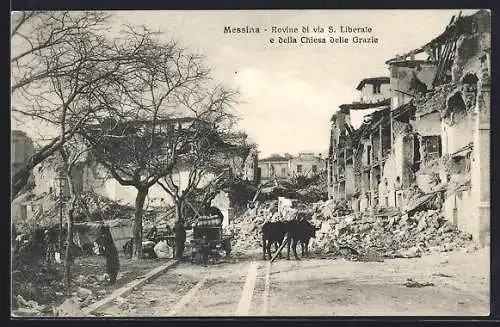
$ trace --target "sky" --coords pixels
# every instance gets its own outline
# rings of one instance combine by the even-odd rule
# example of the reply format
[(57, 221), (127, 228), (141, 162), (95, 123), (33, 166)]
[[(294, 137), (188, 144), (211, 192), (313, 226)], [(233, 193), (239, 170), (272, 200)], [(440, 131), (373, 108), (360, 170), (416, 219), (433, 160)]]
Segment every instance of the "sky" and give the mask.
[[(173, 39), (188, 50), (205, 56), (205, 63), (211, 68), (213, 79), (240, 92), (239, 103), (236, 108), (241, 118), (240, 125), (258, 145), (261, 159), (276, 152), (297, 154), (302, 151), (325, 153), (329, 144), (330, 119), (341, 104), (358, 100), (357, 84), (365, 77), (389, 76), (385, 61), (423, 45), (444, 31), (452, 16), (461, 10), (354, 10), (266, 11), (253, 10), (245, 11), (113, 11), (113, 21), (119, 24), (145, 25), (151, 29), (163, 32), (161, 37), (167, 40)], [(373, 29), (372, 35), (380, 41), (376, 44), (270, 44), (269, 39), (280, 35), (270, 33), (272, 26), (282, 27), (303, 25), (324, 27), (345, 25), (361, 27), (368, 26)], [(260, 34), (240, 34), (224, 33), (224, 26), (243, 27), (248, 26), (261, 28)], [(462, 14), (473, 14), (475, 10), (464, 10)], [(329, 35), (322, 34), (328, 40)]]

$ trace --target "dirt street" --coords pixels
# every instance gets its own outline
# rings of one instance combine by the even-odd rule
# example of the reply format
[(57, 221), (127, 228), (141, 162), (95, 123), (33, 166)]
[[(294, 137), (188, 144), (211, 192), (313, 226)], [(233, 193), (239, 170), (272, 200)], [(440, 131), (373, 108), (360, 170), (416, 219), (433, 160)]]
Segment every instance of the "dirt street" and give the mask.
[(252, 260), (240, 260), (206, 267), (183, 263), (132, 293), (125, 299), (120, 298), (111, 306), (101, 310), (101, 315), (120, 316), (239, 316), (260, 315), (278, 316), (332, 316), (425, 315), (433, 316), (446, 315), (468, 315), (483, 316), (489, 314), (489, 248), (466, 254), (464, 250), (434, 254), (412, 259), (394, 259), (381, 262), (354, 262), (341, 259), (326, 259), (312, 258), (299, 261), (279, 259), (272, 264), (260, 260), (257, 252)]

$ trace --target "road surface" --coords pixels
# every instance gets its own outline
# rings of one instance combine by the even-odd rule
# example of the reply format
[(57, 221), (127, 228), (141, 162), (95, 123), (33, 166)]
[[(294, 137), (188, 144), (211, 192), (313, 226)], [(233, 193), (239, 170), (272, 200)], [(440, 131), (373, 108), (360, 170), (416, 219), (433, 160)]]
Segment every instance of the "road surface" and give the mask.
[[(159, 316), (163, 317), (186, 316), (372, 316), (386, 315), (392, 316), (423, 315), (427, 316), (464, 315), (485, 316), (489, 314), (489, 248), (471, 253), (460, 251), (437, 254), (411, 259), (394, 259), (381, 262), (356, 262), (334, 259), (306, 258), (300, 261), (280, 259), (272, 263), (256, 259), (223, 263), (205, 267), (184, 262), (132, 293), (125, 299), (119, 298), (110, 306), (101, 310), (101, 314), (107, 316)], [(433, 285), (422, 287), (407, 287), (408, 278), (421, 284), (429, 283)]]

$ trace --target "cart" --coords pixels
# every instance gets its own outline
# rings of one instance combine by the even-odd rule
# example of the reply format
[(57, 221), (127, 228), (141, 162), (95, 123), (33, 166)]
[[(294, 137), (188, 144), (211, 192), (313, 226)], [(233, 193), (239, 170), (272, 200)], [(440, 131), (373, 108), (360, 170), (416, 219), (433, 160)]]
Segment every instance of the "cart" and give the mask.
[(222, 219), (217, 216), (209, 216), (205, 217), (199, 217), (193, 226), (193, 238), (191, 241), (191, 263), (199, 263), (208, 264), (209, 262), (216, 263), (222, 258), (224, 253), (226, 258), (230, 256), (231, 250), (231, 237), (223, 235), (222, 223)]

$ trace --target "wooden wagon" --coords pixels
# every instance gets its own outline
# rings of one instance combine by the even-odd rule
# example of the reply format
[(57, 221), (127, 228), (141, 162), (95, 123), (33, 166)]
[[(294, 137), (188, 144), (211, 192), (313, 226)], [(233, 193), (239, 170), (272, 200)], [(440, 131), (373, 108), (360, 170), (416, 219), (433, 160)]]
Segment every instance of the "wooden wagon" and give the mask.
[(194, 263), (202, 263), (206, 264), (210, 261), (215, 263), (220, 260), (223, 256), (229, 257), (231, 250), (231, 237), (223, 235), (222, 220), (219, 216), (200, 216), (193, 225), (193, 238), (191, 241), (191, 261)]

